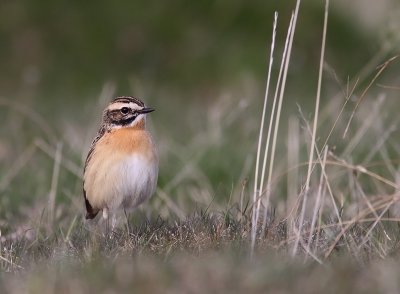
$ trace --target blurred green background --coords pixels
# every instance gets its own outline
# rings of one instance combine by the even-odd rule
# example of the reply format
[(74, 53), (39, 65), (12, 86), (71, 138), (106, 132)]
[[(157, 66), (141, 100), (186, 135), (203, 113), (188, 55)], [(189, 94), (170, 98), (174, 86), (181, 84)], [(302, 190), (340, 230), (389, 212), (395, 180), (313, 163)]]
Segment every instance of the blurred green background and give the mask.
[[(31, 99), (52, 104), (62, 103), (66, 105), (77, 101), (84, 102), (95, 99), (104, 83), (111, 80), (116, 82), (118, 93), (135, 94), (130, 86), (131, 79), (137, 79), (152, 88), (169, 87), (188, 103), (186, 91), (204, 99), (212, 99), (212, 94), (241, 79), (245, 73), (257, 80), (258, 87), (262, 90), (266, 69), (266, 59), (269, 49), (273, 12), (278, 11), (280, 15), (278, 38), (281, 47), (291, 11), (295, 6), (295, 1), (202, 1), (198, 2), (178, 0), (164, 2), (151, 1), (120, 1), (113, 3), (106, 1), (87, 2), (77, 1), (2, 1), (0, 8), (0, 61), (1, 65), (0, 80), (0, 95), (17, 99)], [(332, 3), (327, 46), (327, 60), (338, 71), (341, 77), (353, 76), (380, 49), (396, 18), (396, 1), (380, 1), (378, 5), (373, 1), (358, 1), (359, 5), (352, 11), (348, 4)], [(291, 76), (301, 93), (313, 88), (320, 47), (323, 16), (323, 1), (310, 1), (303, 1), (295, 41), (295, 46)], [(375, 6), (387, 8), (376, 17), (382, 22), (373, 23), (374, 19), (358, 21), (365, 16), (357, 10), (378, 12)], [(297, 78), (305, 68), (309, 73), (310, 79)], [(366, 26), (372, 22), (374, 26)]]
[[(257, 133), (263, 99), (274, 11), (279, 11), (275, 71), (278, 67), (291, 12), (295, 6), (295, 1), (208, 1), (61, 1), (4, 1), (0, 2), (0, 134), (1, 216), (9, 220), (15, 211), (11, 207), (23, 200), (28, 206), (37, 199), (46, 201), (54, 173), (54, 153), (58, 143), (63, 143), (63, 160), (70, 161), (79, 169), (98, 127), (101, 110), (114, 95), (131, 95), (139, 97), (158, 111), (151, 115), (150, 126), (159, 144), (161, 157), (160, 186), (179, 200), (179, 195), (188, 195), (186, 189), (208, 189), (209, 198), (205, 197), (205, 202), (217, 195), (228, 198), (233, 186), (252, 175)], [(399, 50), (399, 1), (353, 1), (349, 3), (343, 0), (331, 2), (326, 54), (327, 69), (325, 79), (324, 96), (331, 97), (345, 87), (347, 79), (352, 79), (373, 59), (372, 69)], [(296, 111), (296, 103), (306, 106), (305, 114), (310, 115), (316, 90), (323, 21), (324, 1), (304, 0), (300, 10), (288, 80), (285, 111)], [(80, 204), (81, 180), (69, 171), (61, 168), (56, 201), (75, 201)], [(44, 140), (53, 155), (49, 157), (42, 148), (29, 157), (30, 147), (36, 139)], [(386, 75), (386, 82), (393, 85), (399, 81), (398, 69), (394, 68)], [(184, 187), (177, 184), (182, 173), (189, 184)], [(19, 205), (19, 213), (26, 213)]]

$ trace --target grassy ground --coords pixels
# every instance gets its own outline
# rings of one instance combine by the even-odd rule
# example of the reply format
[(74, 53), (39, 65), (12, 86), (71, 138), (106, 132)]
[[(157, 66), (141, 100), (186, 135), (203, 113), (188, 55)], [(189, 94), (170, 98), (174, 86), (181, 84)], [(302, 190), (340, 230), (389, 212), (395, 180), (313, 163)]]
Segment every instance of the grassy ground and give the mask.
[[(158, 110), (150, 115), (149, 127), (155, 136), (160, 152), (160, 174), (157, 192), (152, 199), (129, 217), (129, 227), (122, 220), (120, 227), (110, 234), (104, 232), (101, 221), (86, 222), (83, 217), (81, 168), (90, 142), (96, 131), (103, 107), (118, 92), (114, 83), (105, 83), (97, 99), (54, 107), (51, 101), (36, 103), (0, 97), (0, 157), (2, 164), (0, 168), (0, 293), (85, 293), (92, 291), (104, 293), (136, 292), (175, 293), (268, 292), (277, 293), (396, 293), (400, 292), (399, 240), (400, 222), (398, 156), (400, 148), (397, 138), (399, 119), (397, 115), (398, 77), (399, 68), (397, 58), (378, 68), (393, 56), (399, 43), (391, 39), (353, 78), (341, 79), (328, 64), (324, 65), (323, 85), (317, 132), (313, 132), (314, 107), (317, 103), (304, 103), (289, 86), (283, 102), (282, 118), (277, 136), (275, 156), (268, 153), (267, 164), (274, 158), (270, 178), (261, 190), (260, 217), (255, 228), (251, 215), (255, 211), (254, 196), (255, 166), (262, 105), (262, 88), (254, 77), (246, 75), (209, 98), (206, 91), (201, 91), (189, 101), (164, 85), (155, 88), (153, 84), (131, 79), (129, 89)], [(268, 125), (273, 103), (271, 98), (267, 105), (266, 125), (262, 145), (266, 143)], [(274, 92), (280, 60), (273, 69), (271, 88)], [(281, 58), (282, 46), (278, 46), (276, 60)], [(309, 161), (312, 145), (315, 149), (313, 160)], [(286, 27), (283, 19), (278, 26)]]
[[(378, 244), (385, 247), (387, 254), (384, 258), (379, 256), (376, 248), (371, 248), (371, 244), (364, 246), (357, 251), (356, 244), (352, 243), (355, 255), (347, 251), (345, 242), (341, 241), (335, 248), (335, 253), (321, 265), (301, 253), (294, 258), (290, 258), (290, 247), (286, 243), (287, 239), (284, 225), (270, 227), (266, 238), (259, 240), (254, 260), (249, 258), (249, 235), (245, 225), (232, 221), (227, 221), (226, 216), (222, 215), (212, 217), (208, 214), (193, 216), (184, 221), (169, 224), (160, 219), (134, 226), (129, 236), (126, 230), (118, 230), (110, 237), (101, 236), (89, 231), (86, 225), (79, 220), (69, 234), (60, 230), (51, 234), (47, 233), (40, 234), (33, 240), (21, 239), (17, 241), (2, 242), (2, 272), (0, 283), (4, 293), (84, 293), (88, 291), (94, 291), (102, 293), (114, 293), (136, 291), (147, 291), (158, 293), (188, 292), (193, 293), (216, 292), (229, 292), (240, 293), (245, 291), (260, 292), (270, 291), (280, 293), (396, 293), (399, 287), (398, 247), (393, 244), (389, 247), (381, 240)], [(359, 238), (364, 226), (355, 225), (346, 233), (347, 237)], [(388, 231), (395, 237), (399, 230)]]
[[(123, 226), (110, 236), (104, 236), (101, 223), (87, 223), (83, 218), (79, 157), (64, 140), (54, 144), (38, 136), (9, 167), (2, 180), (3, 195), (16, 195), (2, 198), (1, 288), (10, 293), (40, 293), (97, 291), (107, 293), (132, 290), (159, 292), (262, 292), (266, 290), (285, 293), (351, 292), (394, 293), (399, 289), (398, 278), (400, 271), (398, 264), (399, 239), (397, 178), (398, 172), (396, 157), (399, 148), (394, 135), (397, 117), (392, 115), (393, 102), (383, 98), (368, 96), (358, 110), (347, 139), (341, 138), (351, 111), (346, 112), (346, 119), (338, 123), (325, 158), (317, 159), (302, 223), (300, 222), (301, 206), (297, 204), (306, 176), (310, 136), (307, 119), (300, 114), (291, 117), (281, 133), (277, 162), (273, 179), (270, 212), (265, 230), (258, 229), (254, 256), (250, 256), (252, 188), (246, 177), (253, 177), (257, 117), (247, 124), (241, 122), (252, 106), (236, 107), (241, 103), (225, 105), (222, 100), (215, 102), (219, 110), (226, 108), (217, 118), (210, 114), (208, 122), (201, 122), (191, 141), (182, 144), (162, 134), (163, 126), (157, 127), (157, 116), (152, 122), (160, 144), (161, 162), (160, 185), (153, 199), (130, 217), (130, 230)], [(340, 112), (344, 98), (323, 104), (319, 142), (323, 142)], [(48, 202), (53, 194), (56, 198), (53, 216)], [(41, 167), (34, 178), (26, 166)], [(241, 142), (238, 150), (227, 148), (232, 142)], [(310, 235), (315, 210), (319, 216)], [(296, 240), (300, 240), (297, 252), (293, 253)], [(314, 208), (319, 196), (320, 206)]]

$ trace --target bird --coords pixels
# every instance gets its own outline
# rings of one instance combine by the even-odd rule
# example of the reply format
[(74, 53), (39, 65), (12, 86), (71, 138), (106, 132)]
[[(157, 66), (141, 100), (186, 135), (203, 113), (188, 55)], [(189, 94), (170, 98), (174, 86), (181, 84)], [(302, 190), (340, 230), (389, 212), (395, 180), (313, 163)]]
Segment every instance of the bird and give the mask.
[(110, 102), (103, 112), (102, 123), (86, 157), (83, 175), (83, 193), (86, 211), (85, 219), (94, 219), (100, 211), (104, 219), (109, 219), (110, 215), (115, 219), (116, 214), (121, 210), (128, 211), (132, 210), (151, 197), (156, 190), (158, 175), (158, 154), (156, 146), (150, 132), (146, 130), (146, 115), (156, 110), (147, 106), (139, 99), (132, 96), (118, 96)]

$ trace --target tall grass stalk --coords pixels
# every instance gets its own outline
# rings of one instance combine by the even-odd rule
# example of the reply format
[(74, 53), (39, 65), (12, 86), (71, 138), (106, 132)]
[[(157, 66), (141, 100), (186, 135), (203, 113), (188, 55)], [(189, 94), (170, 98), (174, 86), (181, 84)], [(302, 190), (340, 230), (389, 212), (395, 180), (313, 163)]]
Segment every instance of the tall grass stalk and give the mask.
[[(272, 171), (274, 160), (277, 136), (283, 99), (290, 56), (298, 13), (301, 1), (297, 0), (296, 8), (292, 15), (288, 29), (284, 50), (282, 57), (280, 69), (278, 76), (270, 119), (267, 137), (264, 150), (263, 164), (261, 176), (260, 185), (257, 190), (258, 179), (256, 177), (255, 193), (258, 191), (257, 204), (253, 202), (255, 206), (253, 213), (252, 225), (251, 244), (251, 254), (253, 253), (256, 239), (259, 217), (261, 209), (261, 199), (264, 193), (264, 188), (266, 168), (266, 164), (268, 157), (269, 157), (270, 161), (264, 209), (264, 215), (262, 229), (264, 232), (267, 215), (270, 193), (270, 184), (272, 176)], [(258, 168), (260, 157), (260, 147), (262, 139), (262, 133), (265, 114), (264, 110), (260, 129), (259, 146), (257, 153), (256, 173), (258, 177)], [(268, 155), (271, 137), (271, 133), (273, 124), (275, 126), (274, 130), (274, 134), (272, 142), (272, 148), (270, 157)], [(267, 99), (267, 90), (263, 105), (266, 107)], [(278, 102), (278, 106), (275, 120), (275, 109)], [(269, 80), (267, 81), (267, 87), (269, 87)], [(270, 77), (270, 72), (269, 70), (268, 80)], [(274, 22), (274, 31), (276, 26)], [(279, 101), (277, 101), (279, 92)], [(272, 65), (270, 61), (270, 67)]]
[[(318, 119), (320, 101), (322, 80), (323, 69), (326, 39), (328, 19), (329, 5), (329, 0), (326, 0), (325, 5), (324, 23), (323, 30), (321, 52), (320, 61), (318, 82), (314, 117), (312, 134), (310, 151), (305, 189), (303, 195), (303, 203), (302, 208), (299, 225), (299, 232), (301, 233), (304, 216), (304, 212), (310, 187), (311, 175), (313, 166), (314, 154), (314, 150), (316, 142), (316, 138)], [(295, 243), (292, 254), (296, 255), (300, 234), (298, 234), (298, 237)]]
[(317, 195), (315, 204), (314, 205), (313, 214), (311, 224), (310, 232), (308, 238), (307, 247), (306, 252), (310, 252), (312, 241), (312, 237), (314, 233), (314, 229), (317, 221), (317, 217), (321, 208), (322, 199), (322, 195), (324, 188), (324, 176), (327, 157), (328, 151), (328, 147), (327, 145), (324, 149), (323, 162), (322, 160), (321, 168), (324, 172), (321, 172)]
[[(277, 95), (279, 89), (279, 96), (278, 107), (274, 127), (274, 133), (272, 143), (270, 161), (269, 168), (265, 201), (264, 214), (263, 222), (262, 227), (262, 231), (265, 231), (266, 222), (268, 218), (268, 213), (269, 205), (271, 190), (271, 183), (274, 164), (276, 147), (278, 133), (283, 99), (286, 87), (287, 74), (290, 61), (291, 53), (293, 42), (301, 0), (296, 1), (296, 7), (294, 12), (292, 15), (291, 20), (288, 31), (287, 38), (287, 53), (282, 59), (283, 72), (282, 77), (282, 83), (279, 88), (279, 83), (275, 90)], [(272, 126), (272, 118), (270, 123)], [(276, 100), (276, 96), (275, 95), (274, 100)]]
[[(261, 200), (259, 188), (259, 181), (262, 186), (263, 177), (259, 180), (259, 165), (260, 161), (261, 149), (263, 138), (264, 124), (269, 91), (273, 61), (273, 57), (274, 53), (276, 32), (278, 13), (274, 12), (274, 17), (272, 37), (270, 52), (269, 64), (266, 87), (265, 91), (264, 102), (261, 121), (260, 127), (258, 144), (256, 162), (254, 183), (253, 202), (257, 206), (253, 209), (252, 218), (252, 224), (257, 223), (259, 216), (260, 206)], [(252, 225), (251, 242), (252, 254), (253, 252), (255, 243), (257, 226)]]
[[(299, 164), (300, 148), (300, 137), (299, 118), (292, 116), (294, 117), (290, 117), (289, 122), (287, 144), (287, 163), (289, 169)], [(299, 170), (300, 169), (296, 168), (288, 173), (287, 180), (286, 212), (288, 224), (288, 234), (292, 235), (294, 231), (293, 230), (295, 219), (294, 215), (292, 212), (294, 206), (295, 206), (299, 189), (298, 190), (299, 176)]]
[(49, 225), (53, 225), (54, 221), (55, 211), (55, 207), (57, 190), (59, 178), (60, 169), (62, 158), (62, 152), (63, 146), (62, 142), (58, 142), (60, 143), (57, 143), (56, 153), (54, 163), (53, 173), (51, 182), (51, 186), (49, 194), (48, 206), (49, 210)]
[[(269, 153), (270, 142), (271, 138), (271, 133), (275, 115), (275, 110), (277, 102), (278, 92), (280, 85), (284, 64), (286, 57), (289, 40), (289, 38), (293, 23), (293, 14), (292, 14), (285, 43), (284, 49), (281, 61), (280, 71), (279, 72), (275, 91), (272, 108), (270, 114), (270, 118), (268, 130), (264, 150), (263, 162), (262, 169), (261, 178), (259, 187), (257, 188), (258, 194), (257, 199), (261, 200), (261, 199), (264, 194), (264, 185), (265, 181), (266, 165)], [(256, 232), (258, 227), (258, 219), (260, 212), (261, 206), (256, 205), (255, 209), (255, 213), (256, 217), (253, 221), (252, 226), (252, 238), (252, 251), (255, 243), (256, 236)]]

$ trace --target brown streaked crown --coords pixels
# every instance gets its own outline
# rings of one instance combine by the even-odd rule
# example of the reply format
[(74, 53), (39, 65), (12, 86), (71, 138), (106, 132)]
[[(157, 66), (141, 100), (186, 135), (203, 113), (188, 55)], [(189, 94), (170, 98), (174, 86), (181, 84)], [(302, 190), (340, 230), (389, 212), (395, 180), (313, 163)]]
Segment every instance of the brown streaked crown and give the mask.
[(138, 106), (145, 107), (145, 104), (139, 99), (132, 96), (119, 96), (115, 98), (110, 104), (117, 103), (134, 103), (138, 105)]

